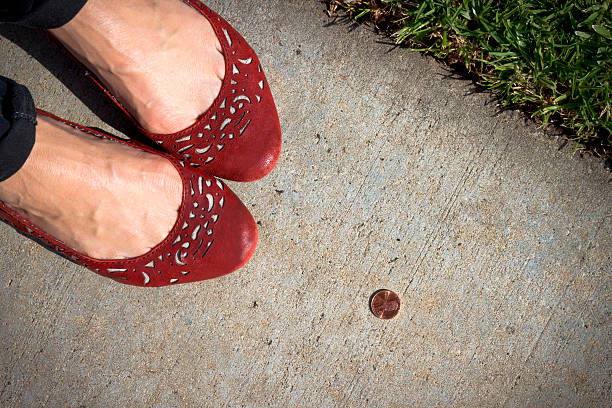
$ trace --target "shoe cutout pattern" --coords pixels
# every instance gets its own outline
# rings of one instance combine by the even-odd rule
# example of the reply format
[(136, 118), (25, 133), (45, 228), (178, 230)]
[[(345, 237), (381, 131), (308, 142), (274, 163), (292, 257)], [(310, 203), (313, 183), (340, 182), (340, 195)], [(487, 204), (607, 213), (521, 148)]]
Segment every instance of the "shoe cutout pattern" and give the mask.
[(205, 166), (205, 171), (218, 177), (240, 181), (251, 181), (262, 177), (274, 167), (280, 154), (281, 142), (281, 131), (278, 116), (268, 84), (257, 56), (241, 35), (218, 15), (197, 1), (182, 0), (207, 17), (213, 27), (221, 44), (225, 60), (225, 77), (219, 94), (208, 111), (202, 115), (194, 125), (182, 131), (170, 135), (154, 134), (141, 129), (147, 137), (153, 140), (163, 149), (195, 167)]
[[(56, 253), (101, 275), (123, 283), (139, 286), (160, 286), (204, 280), (225, 275), (243, 266), (253, 254), (257, 240), (257, 231), (255, 222), (247, 209), (234, 193), (220, 180), (203, 174), (197, 169), (192, 168), (183, 162), (161, 154), (169, 160), (174, 163), (183, 181), (183, 198), (176, 223), (167, 238), (146, 254), (135, 258), (116, 260), (102, 260), (91, 258), (77, 252), (43, 231), (0, 201), (0, 218), (17, 230), (37, 241)], [(160, 154), (138, 143), (128, 142), (61, 119), (40, 110), (38, 113), (63, 122), (86, 133), (112, 141), (127, 144), (133, 147), (155, 154)]]

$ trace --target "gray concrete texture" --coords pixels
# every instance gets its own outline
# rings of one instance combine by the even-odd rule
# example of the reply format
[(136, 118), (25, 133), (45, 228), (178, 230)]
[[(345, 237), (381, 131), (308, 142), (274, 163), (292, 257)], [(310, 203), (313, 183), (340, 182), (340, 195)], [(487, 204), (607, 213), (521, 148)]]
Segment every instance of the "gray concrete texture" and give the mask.
[[(612, 177), (599, 160), (576, 154), (550, 131), (541, 130), (516, 112), (500, 112), (492, 96), (477, 91), (471, 82), (456, 78), (432, 58), (394, 48), (366, 28), (333, 23), (318, 1), (280, 0), (255, 1), (215, 0), (208, 3), (239, 29), (260, 55), (276, 99), (284, 131), (284, 150), (277, 168), (268, 178), (249, 184), (230, 183), (259, 221), (260, 243), (252, 261), (240, 271), (213, 281), (155, 289), (133, 288), (102, 278), (49, 252), (4, 225), (0, 225), (0, 271), (1, 343), (0, 405), (8, 407), (539, 407), (602, 407), (610, 405), (610, 284), (612, 237)], [(119, 112), (84, 79), (70, 61), (34, 31), (5, 27), (2, 34), (20, 44), (1, 38), (0, 73), (30, 86), (39, 107), (75, 121), (112, 130), (105, 122), (121, 121)], [(404, 300), (399, 317), (388, 322), (377, 319), (368, 311), (368, 297), (380, 287), (396, 291)]]

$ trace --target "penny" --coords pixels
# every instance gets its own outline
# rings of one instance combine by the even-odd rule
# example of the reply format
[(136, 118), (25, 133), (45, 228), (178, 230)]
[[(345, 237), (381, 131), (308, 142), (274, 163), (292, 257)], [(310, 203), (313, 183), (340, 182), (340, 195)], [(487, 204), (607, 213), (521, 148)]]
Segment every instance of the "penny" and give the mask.
[(399, 297), (395, 292), (386, 289), (382, 289), (375, 292), (372, 296), (370, 302), (370, 309), (375, 316), (381, 319), (392, 319), (399, 313), (401, 301)]

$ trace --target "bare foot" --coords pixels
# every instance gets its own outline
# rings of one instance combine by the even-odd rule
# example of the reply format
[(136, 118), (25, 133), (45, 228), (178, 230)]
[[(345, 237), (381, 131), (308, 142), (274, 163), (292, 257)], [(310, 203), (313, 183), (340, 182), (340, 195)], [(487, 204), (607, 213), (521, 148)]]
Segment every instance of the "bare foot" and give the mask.
[(221, 46), (210, 23), (200, 13), (178, 0), (90, 0), (73, 20), (62, 27), (51, 31), (73, 54), (96, 74), (128, 109), (142, 126), (150, 132), (164, 134), (177, 132), (193, 124), (201, 114), (211, 106), (219, 92), (225, 73), (225, 65)]
[(129, 258), (143, 255), (163, 240), (171, 230), (176, 222), (182, 198), (182, 180), (172, 163), (159, 156), (141, 151), (122, 144), (97, 138), (40, 115), (34, 148), (24, 167), (7, 180), (0, 183), (0, 199), (23, 216), (71, 248), (97, 259), (114, 259)]

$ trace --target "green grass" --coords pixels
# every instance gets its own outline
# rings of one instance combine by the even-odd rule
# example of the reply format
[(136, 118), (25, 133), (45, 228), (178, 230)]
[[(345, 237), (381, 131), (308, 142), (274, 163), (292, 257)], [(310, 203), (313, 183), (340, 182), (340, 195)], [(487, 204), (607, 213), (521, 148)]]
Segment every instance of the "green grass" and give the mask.
[(545, 126), (553, 122), (565, 129), (570, 139), (607, 159), (612, 160), (611, 120), (612, 58), (612, 7), (610, 0), (514, 0), (423, 0), (419, 1), (401, 0), (325, 0), (331, 13), (341, 8), (358, 21), (368, 21), (394, 38), (397, 43), (435, 56), (471, 75), (475, 76), (478, 84), (494, 91), (505, 105), (520, 107)]

